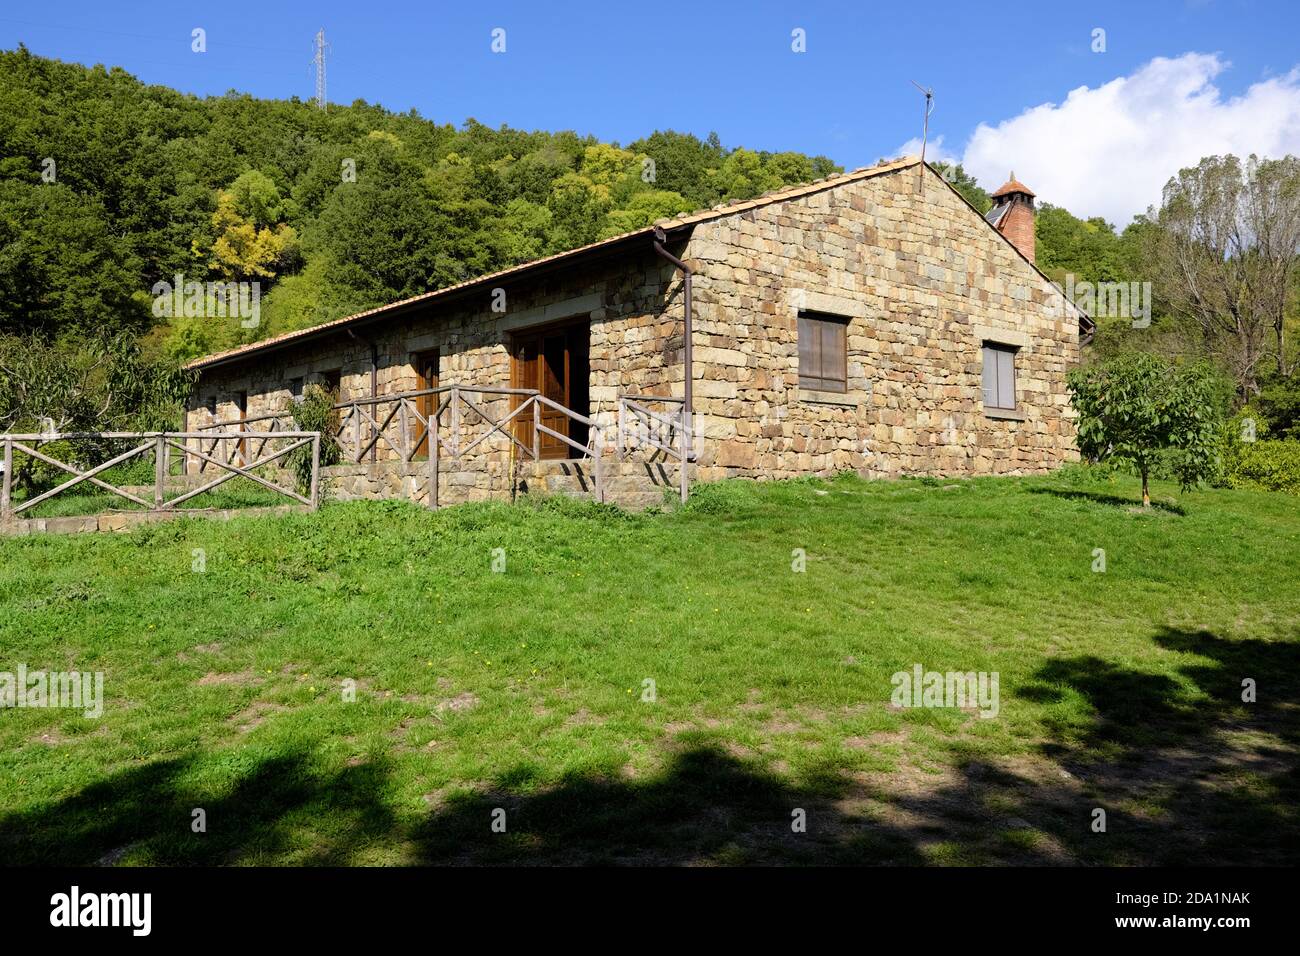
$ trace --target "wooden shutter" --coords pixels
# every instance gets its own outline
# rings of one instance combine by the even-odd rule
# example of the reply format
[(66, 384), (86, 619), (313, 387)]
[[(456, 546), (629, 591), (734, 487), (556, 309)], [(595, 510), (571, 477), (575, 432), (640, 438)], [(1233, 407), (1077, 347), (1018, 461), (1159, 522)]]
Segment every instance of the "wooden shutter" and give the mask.
[(986, 344), (983, 348), (982, 382), (983, 400), (984, 405), (991, 408), (1014, 410), (1016, 406), (1015, 371), (1015, 360), (1016, 350), (1012, 348), (993, 344)]
[(997, 400), (997, 369), (996, 350), (986, 345), (982, 349), (983, 354), (982, 379), (983, 402), (986, 406), (995, 407)]
[(997, 352), (998, 364), (998, 407), (1005, 409), (1012, 409), (1016, 408), (1014, 363), (1015, 351), (1008, 349), (1002, 349)]
[(842, 392), (847, 391), (847, 321), (838, 317), (801, 313), (798, 319), (797, 332), (799, 352), (799, 385), (804, 388)]

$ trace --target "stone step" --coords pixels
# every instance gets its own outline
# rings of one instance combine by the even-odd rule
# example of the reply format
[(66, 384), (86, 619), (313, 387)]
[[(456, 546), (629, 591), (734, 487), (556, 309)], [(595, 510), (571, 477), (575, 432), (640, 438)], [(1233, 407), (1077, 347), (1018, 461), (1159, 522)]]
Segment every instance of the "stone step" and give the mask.
[[(643, 461), (623, 461), (611, 455), (602, 458), (601, 464), (604, 501), (636, 509), (663, 504), (667, 498), (678, 495), (680, 473), (676, 463), (651, 463)], [(589, 460), (579, 461), (560, 460), (530, 463), (528, 467), (531, 474), (523, 479), (527, 492), (540, 492), (550, 494), (565, 494), (576, 497), (593, 498), (596, 492), (594, 463)]]
[[(561, 494), (590, 499), (595, 497), (594, 463), (590, 460), (545, 460), (538, 462), (512, 462), (505, 458), (457, 460), (444, 459), (439, 462), (439, 505), (447, 505), (479, 500), (512, 500), (520, 494)], [(336, 500), (402, 498), (427, 503), (429, 468), (428, 461), (410, 462), (382, 461), (375, 463), (334, 465), (321, 469), (328, 495)], [(676, 462), (649, 462), (635, 459), (621, 460), (610, 453), (600, 460), (605, 501), (635, 510), (660, 504), (677, 496), (680, 472)]]

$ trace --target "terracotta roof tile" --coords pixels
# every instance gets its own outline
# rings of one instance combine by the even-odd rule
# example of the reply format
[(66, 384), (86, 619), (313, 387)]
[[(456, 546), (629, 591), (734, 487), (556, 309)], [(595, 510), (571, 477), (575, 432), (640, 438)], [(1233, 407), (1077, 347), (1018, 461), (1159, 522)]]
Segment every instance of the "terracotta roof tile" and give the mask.
[(1025, 185), (1016, 179), (1014, 172), (1012, 172), (1008, 181), (996, 191), (991, 194), (991, 198), (998, 198), (1002, 196), (1018, 192), (1026, 194), (1032, 198), (1037, 195)]
[(740, 200), (660, 221), (654, 225), (525, 263), (304, 329), (295, 330), (219, 353), (202, 357), (187, 364), (188, 369), (199, 369), (240, 356), (278, 347), (299, 339), (305, 339), (338, 329), (391, 310), (397, 310), (419, 302), (434, 302), (463, 290), (523, 273), (542, 265), (580, 257), (638, 236), (651, 237), (656, 228), (674, 231), (767, 205), (799, 197), (918, 164), (920, 160), (915, 156), (908, 156), (808, 183), (783, 188), (754, 199)]

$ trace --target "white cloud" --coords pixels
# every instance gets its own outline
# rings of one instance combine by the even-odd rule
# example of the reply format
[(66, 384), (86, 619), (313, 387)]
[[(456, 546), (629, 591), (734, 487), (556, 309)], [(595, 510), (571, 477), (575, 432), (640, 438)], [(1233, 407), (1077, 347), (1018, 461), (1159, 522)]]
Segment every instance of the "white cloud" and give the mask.
[(1129, 76), (1118, 78), (1094, 89), (1079, 86), (1060, 104), (1045, 103), (994, 126), (979, 124), (962, 154), (963, 167), (991, 191), (1004, 182), (1011, 169), (1046, 202), (1063, 207), (1082, 217), (1101, 216), (1122, 228), (1134, 216), (1159, 203), (1163, 186), (1180, 168), (1193, 165), (1206, 155), (1229, 153), (1275, 157), (1289, 153), (1300, 155), (1300, 70), (1252, 84), (1241, 96), (1224, 99), (1212, 80), (1230, 66), (1216, 55), (1188, 53), (1176, 58), (1155, 58)]
[[(926, 145), (926, 162), (934, 162), (955, 163), (960, 161), (960, 157), (944, 147), (944, 135), (940, 134), (929, 139)], [(920, 156), (922, 148), (922, 141), (920, 137), (915, 137), (900, 145), (891, 155), (893, 157)]]

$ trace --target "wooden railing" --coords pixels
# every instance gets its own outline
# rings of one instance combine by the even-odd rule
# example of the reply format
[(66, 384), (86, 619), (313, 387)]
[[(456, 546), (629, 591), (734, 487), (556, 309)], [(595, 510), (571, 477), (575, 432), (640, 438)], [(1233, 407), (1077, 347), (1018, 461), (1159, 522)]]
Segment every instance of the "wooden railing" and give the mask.
[[(238, 430), (222, 432), (95, 432), (23, 434), (0, 434), (4, 475), (0, 479), (0, 520), (9, 520), (86, 482), (152, 512), (173, 511), (180, 505), (239, 476), (314, 509), (319, 501), (320, 433), (283, 431), (273, 433)], [(16, 504), (13, 499), (14, 456), (22, 454), (73, 475), (72, 479)], [(86, 470), (40, 450), (37, 445), (53, 442), (134, 442), (134, 446)], [(305, 496), (253, 472), (257, 469), (278, 461), (299, 448), (311, 446), (312, 464), (309, 495)], [(212, 465), (222, 472), (218, 477), (171, 498), (166, 498), (170, 451), (177, 451)], [(116, 485), (102, 477), (116, 467), (153, 452), (154, 474), (152, 501), (141, 497), (123, 485)], [(264, 454), (268, 442), (283, 439), (289, 443), (271, 454)], [(217, 445), (227, 441), (245, 450), (222, 454)], [(186, 445), (199, 440), (212, 443), (207, 452)], [(257, 455), (247, 454), (248, 444), (261, 441)]]
[[(680, 499), (685, 504), (688, 494), (688, 464), (694, 457), (692, 432), (684, 398), (665, 396), (621, 396), (618, 401), (618, 449), (621, 457), (641, 448), (649, 449), (651, 461), (656, 454), (675, 459), (679, 462)], [(657, 411), (649, 407), (652, 403), (670, 406), (668, 411)]]
[[(543, 435), (572, 449), (574, 460), (590, 460), (595, 498), (605, 500), (603, 453), (612, 447), (621, 460), (638, 451), (649, 451), (651, 458), (676, 459), (680, 464), (680, 496), (685, 502), (688, 492), (688, 463), (693, 460), (691, 430), (683, 399), (665, 396), (626, 396), (618, 398), (616, 443), (607, 438), (615, 426), (576, 412), (532, 389), (499, 388), (448, 385), (372, 397), (361, 397), (338, 401), (339, 424), (335, 437), (343, 461), (354, 464), (380, 460), (380, 449), (386, 447), (388, 456), (409, 464), (424, 453), (429, 460), (430, 507), (438, 507), (438, 462), (444, 455), (458, 462), (500, 434), (523, 460), (541, 461)], [(291, 412), (282, 412), (201, 426), (201, 431), (260, 423), (269, 433), (292, 426)], [(555, 412), (586, 428), (588, 439), (584, 444), (543, 422), (543, 412)], [(513, 407), (502, 414), (491, 409), (490, 403), (510, 398)], [(219, 463), (211, 449), (200, 458), (200, 470)], [(236, 448), (227, 449), (226, 464), (232, 464), (238, 456)], [(668, 406), (664, 411), (649, 407), (656, 404)]]
[[(373, 461), (381, 441), (403, 462), (411, 462), (423, 447), (428, 449), (430, 493), (430, 507), (438, 508), (439, 461), (444, 454), (458, 462), (499, 434), (524, 458), (536, 461), (541, 459), (541, 436), (546, 435), (574, 449), (575, 457), (592, 459), (595, 496), (604, 501), (604, 483), (601, 451), (604, 445), (602, 428), (599, 423), (539, 394), (536, 390), (449, 385), (397, 394), (343, 401), (334, 406), (340, 411), (339, 444), (345, 459), (358, 464), (369, 454)], [(553, 410), (588, 428), (589, 442), (582, 444), (541, 422), (542, 408)], [(514, 398), (514, 407), (502, 415), (487, 408), (490, 401)], [(525, 441), (515, 434), (524, 431)], [(420, 406), (433, 406), (425, 413)]]
[[(212, 456), (220, 453), (225, 464), (243, 463), (260, 455), (273, 438), (283, 436), (293, 430), (293, 418), (287, 411), (270, 414), (248, 417), (228, 422), (217, 422), (197, 427), (201, 434), (195, 443), (198, 453), (192, 448), (183, 449), (186, 453), (199, 459), (197, 470), (201, 473), (207, 470)], [(250, 453), (247, 442), (229, 442), (226, 436), (232, 429), (247, 431), (248, 425), (259, 425), (261, 429), (250, 433), (251, 440), (260, 441), (257, 450)]]

